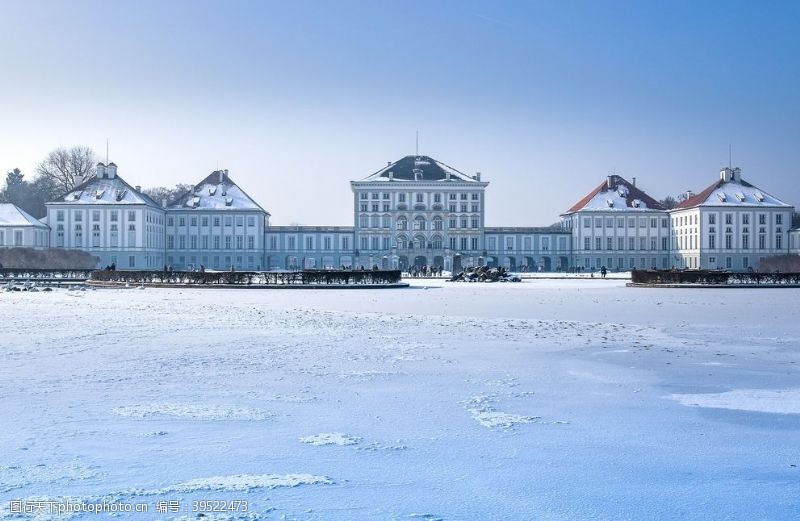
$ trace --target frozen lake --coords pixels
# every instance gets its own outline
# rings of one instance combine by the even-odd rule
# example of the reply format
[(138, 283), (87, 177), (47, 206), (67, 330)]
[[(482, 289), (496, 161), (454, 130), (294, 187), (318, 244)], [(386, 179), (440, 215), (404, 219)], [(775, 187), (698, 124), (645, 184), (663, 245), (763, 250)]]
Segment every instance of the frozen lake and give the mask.
[[(623, 281), (597, 280), (532, 280), (517, 284), (478, 285), (418, 280), (405, 290), (106, 290), (41, 293), (0, 293), (0, 519), (99, 519), (95, 514), (11, 514), (11, 500), (100, 503), (147, 503), (150, 512), (122, 514), (116, 519), (197, 519), (192, 500), (247, 500), (248, 514), (208, 514), (200, 519), (395, 519), (399, 520), (512, 519), (798, 519), (800, 498), (800, 289), (626, 289)], [(180, 512), (155, 513), (158, 501), (179, 501)]]

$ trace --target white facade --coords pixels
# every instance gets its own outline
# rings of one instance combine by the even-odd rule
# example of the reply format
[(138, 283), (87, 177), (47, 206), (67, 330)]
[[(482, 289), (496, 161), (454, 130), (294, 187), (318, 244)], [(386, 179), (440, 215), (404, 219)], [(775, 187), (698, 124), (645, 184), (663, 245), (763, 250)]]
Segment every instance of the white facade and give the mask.
[(580, 269), (595, 270), (604, 267), (610, 270), (625, 271), (633, 269), (662, 268), (672, 267), (670, 260), (670, 223), (668, 213), (661, 204), (638, 188), (632, 183), (617, 175), (612, 175), (562, 215), (562, 223), (572, 236), (571, 265)]
[(316, 269), (351, 268), (355, 266), (354, 247), (354, 228), (343, 226), (272, 226), (267, 229), (265, 236), (265, 269)]
[(789, 233), (794, 208), (743, 180), (739, 168), (726, 168), (721, 171), (719, 180), (698, 195), (688, 194), (686, 200), (671, 212), (672, 236), (671, 246), (676, 267), (683, 268), (745, 270), (757, 268), (759, 262), (769, 256), (790, 253)]
[(12, 203), (0, 203), (0, 248), (18, 247), (37, 248), (46, 248), (49, 244), (49, 227)]
[(265, 270), (264, 255), (264, 241), (269, 214), (249, 197), (243, 190), (230, 179), (227, 170), (220, 170), (213, 173), (166, 207), (166, 264), (178, 270), (206, 268), (220, 270)]
[(355, 251), (356, 263), (361, 266), (405, 269), (412, 265), (443, 267), (446, 271), (462, 265), (477, 265), (484, 254), (483, 236), (485, 224), (485, 189), (489, 183), (480, 181), (480, 174), (469, 176), (427, 156), (408, 156), (392, 163), (363, 180), (350, 182), (354, 197)]
[(106, 166), (100, 163), (95, 176), (79, 184), (71, 191), (56, 201), (47, 203), (47, 218), (50, 228), (50, 247), (84, 250), (96, 257), (98, 266), (114, 265), (119, 269), (157, 269), (164, 264), (164, 232), (165, 210), (149, 198), (117, 176), (117, 167), (113, 162)]
[(352, 181), (354, 226), (269, 226), (269, 214), (254, 201), (223, 171), (216, 171), (174, 201), (157, 203), (117, 176), (116, 164), (98, 165), (96, 176), (82, 183), (59, 200), (47, 203), (49, 229), (28, 215), (29, 224), (15, 229), (0, 219), (0, 246), (22, 245), (83, 249), (96, 257), (98, 266), (114, 264), (119, 269), (196, 269), (245, 270), (358, 267), (402, 268), (422, 265), (456, 271), (471, 265), (499, 265), (515, 271), (531, 271), (670, 268), (752, 270), (767, 256), (800, 251), (800, 230), (790, 230), (794, 208), (741, 179), (740, 169), (723, 169), (719, 180), (698, 195), (690, 194), (676, 209), (666, 210), (659, 202), (620, 176), (612, 175), (562, 215), (561, 227), (485, 227), (487, 185), (478, 174), (469, 176), (427, 156), (406, 156), (360, 181)]

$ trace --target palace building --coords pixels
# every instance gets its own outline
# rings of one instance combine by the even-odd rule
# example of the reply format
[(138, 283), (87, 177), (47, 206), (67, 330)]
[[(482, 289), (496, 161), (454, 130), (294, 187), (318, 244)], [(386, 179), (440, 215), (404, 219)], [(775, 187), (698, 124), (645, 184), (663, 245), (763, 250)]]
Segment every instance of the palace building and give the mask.
[(514, 271), (562, 271), (574, 269), (717, 268), (749, 270), (767, 256), (800, 252), (800, 230), (791, 230), (793, 207), (743, 180), (739, 168), (723, 168), (719, 180), (698, 194), (688, 193), (676, 208), (668, 209), (631, 180), (612, 174), (561, 215), (561, 224), (547, 227), (486, 227), (487, 183), (478, 172), (471, 176), (429, 156), (416, 155), (389, 162), (371, 175), (350, 183), (353, 196), (353, 226), (271, 226), (269, 214), (233, 181), (227, 170), (216, 170), (174, 201), (155, 201), (119, 177), (115, 163), (98, 164), (96, 174), (57, 200), (47, 203), (47, 217), (41, 221), (3, 207), (0, 216), (0, 246), (27, 245), (80, 249), (95, 255), (98, 267), (113, 264), (119, 269), (179, 269), (252, 270), (350, 268), (408, 268), (412, 266), (435, 266), (451, 272), (475, 265), (503, 266)]

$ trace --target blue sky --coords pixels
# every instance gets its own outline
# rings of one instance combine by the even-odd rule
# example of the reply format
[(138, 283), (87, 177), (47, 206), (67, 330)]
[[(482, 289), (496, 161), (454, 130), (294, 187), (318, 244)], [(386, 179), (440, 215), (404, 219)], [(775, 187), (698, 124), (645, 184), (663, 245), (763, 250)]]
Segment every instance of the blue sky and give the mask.
[(728, 161), (728, 144), (746, 179), (800, 207), (800, 30), (800, 2), (255, 2), (58, 2), (0, 0), (3, 36), (0, 42), (0, 168), (32, 172), (35, 165), (52, 147), (85, 144), (104, 154), (106, 137), (111, 140), (111, 156), (128, 182), (146, 186), (198, 181), (220, 165), (272, 214), (274, 224), (353, 224), (349, 180), (363, 178), (390, 161), (414, 152), (415, 130), (420, 131), (420, 151), (490, 182), (486, 222), (491, 225), (545, 225), (612, 172), (637, 179), (640, 186), (657, 198), (707, 186)]

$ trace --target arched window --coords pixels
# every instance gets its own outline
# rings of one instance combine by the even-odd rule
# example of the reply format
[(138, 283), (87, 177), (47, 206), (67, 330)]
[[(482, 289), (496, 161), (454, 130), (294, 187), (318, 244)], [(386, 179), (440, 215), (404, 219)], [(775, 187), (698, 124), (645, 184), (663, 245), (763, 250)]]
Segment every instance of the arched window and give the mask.
[(403, 250), (407, 249), (408, 245), (408, 240), (406, 236), (404, 235), (399, 235), (396, 240), (396, 244), (397, 248)]
[(432, 247), (435, 249), (442, 249), (443, 243), (442, 237), (439, 235), (434, 235), (432, 238)]
[(416, 216), (414, 222), (414, 229), (417, 230), (425, 230), (426, 228), (426, 221), (424, 217), (422, 216)]
[(399, 230), (407, 230), (408, 228), (408, 222), (405, 216), (399, 216), (397, 220), (396, 225), (396, 229)]
[(441, 216), (437, 216), (433, 218), (433, 229), (436, 230), (441, 231), (443, 228), (443, 222)]
[(414, 248), (417, 249), (425, 249), (426, 245), (426, 240), (424, 236), (420, 234), (419, 234), (414, 237)]

